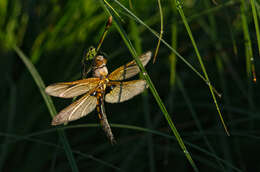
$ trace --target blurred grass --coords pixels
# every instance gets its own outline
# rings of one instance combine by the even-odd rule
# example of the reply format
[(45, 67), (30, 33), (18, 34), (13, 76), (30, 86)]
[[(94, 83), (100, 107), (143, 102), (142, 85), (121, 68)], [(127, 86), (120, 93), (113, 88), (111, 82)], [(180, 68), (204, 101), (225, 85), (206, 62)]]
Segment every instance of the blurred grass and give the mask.
[[(47, 106), (50, 114), (52, 118), (57, 114), (56, 110), (52, 101), (49, 95), (45, 94), (45, 86), (39, 74), (33, 65), (29, 60), (23, 53), (19, 48), (14, 45), (14, 50), (23, 62), (32, 76), (39, 89), (41, 94), (44, 99), (45, 103)], [(73, 172), (77, 172), (79, 171), (74, 157), (72, 153), (71, 149), (65, 134), (63, 130), (57, 129), (58, 134), (61, 142), (63, 144), (64, 148), (65, 151)]]
[[(193, 48), (182, 20), (173, 1), (161, 1), (163, 12), (164, 22), (163, 37), (156, 63), (147, 65), (147, 70), (159, 94), (194, 160), (200, 171), (260, 171), (257, 162), (259, 139), (258, 133), (259, 129), (259, 84), (253, 82), (253, 67), (258, 77), (259, 61), (259, 38), (256, 20), (259, 19), (260, 0), (218, 0), (217, 5), (212, 1), (198, 1), (188, 0), (182, 2), (182, 8), (211, 81), (216, 89), (222, 93), (222, 98), (218, 100), (223, 115), (231, 133), (231, 137), (226, 137), (216, 115), (214, 105), (211, 101), (207, 88), (200, 78), (206, 78), (192, 72), (200, 68)], [(12, 46), (17, 45), (28, 57), (46, 84), (62, 81), (69, 81), (80, 78), (81, 67), (80, 63), (84, 51), (92, 45), (96, 46), (103, 31), (107, 16), (98, 1), (91, 0), (67, 1), (38, 1), (0, 0), (0, 53), (1, 57), (0, 70), (2, 76), (0, 93), (2, 100), (0, 107), (1, 118), (0, 131), (0, 171), (71, 171), (71, 166), (68, 162), (64, 147), (57, 143), (56, 129), (50, 125), (51, 118), (37, 87), (29, 74), (28, 70), (13, 51)], [(94, 113), (65, 127), (67, 138), (70, 144), (79, 171), (138, 171), (192, 171), (192, 167), (187, 162), (175, 139), (171, 134), (161, 112), (149, 91), (123, 104), (106, 104), (108, 119), (112, 124), (112, 129), (118, 141), (117, 145), (111, 147), (98, 123), (98, 119)], [(120, 1), (122, 5), (131, 11), (136, 17), (135, 19), (130, 13), (113, 1), (108, 1), (123, 19), (122, 26), (138, 54), (151, 50), (155, 51), (159, 35), (155, 32), (160, 30), (160, 13), (158, 9), (158, 1), (141, 0), (143, 1)], [(108, 54), (108, 66), (110, 71), (131, 60), (131, 56), (117, 30), (112, 26), (102, 46), (102, 51)], [(55, 107), (60, 110), (69, 104), (71, 100), (55, 99)], [(192, 71), (186, 64), (191, 65)]]

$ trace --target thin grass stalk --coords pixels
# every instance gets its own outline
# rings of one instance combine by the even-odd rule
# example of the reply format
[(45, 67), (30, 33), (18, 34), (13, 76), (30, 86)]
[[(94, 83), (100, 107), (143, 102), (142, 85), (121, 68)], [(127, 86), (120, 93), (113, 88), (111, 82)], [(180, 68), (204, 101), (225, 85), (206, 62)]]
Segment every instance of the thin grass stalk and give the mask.
[(1, 8), (0, 13), (0, 27), (2, 28), (5, 22), (6, 17), (7, 15), (7, 13), (8, 9), (7, 11), (8, 7), (7, 9), (8, 3), (10, 1), (6, 0), (1, 0), (0, 3), (0, 10)]
[(219, 116), (223, 126), (225, 130), (227, 135), (229, 136), (230, 135), (228, 131), (228, 129), (225, 123), (223, 118), (216, 98), (211, 84), (203, 62), (198, 49), (195, 41), (193, 37), (192, 33), (185, 16), (180, 3), (182, 2), (177, 1), (177, 8), (182, 19), (184, 23), (186, 29), (190, 38), (195, 51), (200, 64), (205, 77), (207, 82), (213, 99)]
[[(245, 0), (241, 0), (241, 4), (240, 8), (241, 10), (241, 15), (242, 25), (244, 37), (245, 54), (246, 62), (246, 68), (248, 80), (248, 94), (249, 106), (251, 110), (254, 109), (254, 104), (252, 96), (253, 95), (252, 84), (251, 79), (254, 78), (254, 69), (255, 69), (254, 65), (254, 61), (252, 44), (249, 31), (247, 18), (246, 15), (247, 8)], [(252, 120), (251, 126), (253, 125), (253, 121)]]
[(99, 0), (105, 9), (109, 14), (113, 16), (115, 22), (114, 23), (125, 44), (131, 53), (133, 57), (141, 71), (142, 76), (144, 77), (154, 97), (166, 119), (177, 140), (183, 151), (185, 155), (192, 167), (193, 167), (194, 171), (198, 171), (198, 170), (192, 158), (185, 145), (169, 115), (161, 99), (150, 78), (145, 69), (140, 61), (134, 48), (127, 35), (118, 21), (112, 10), (106, 5), (106, 1)]
[[(255, 108), (253, 97), (253, 86), (251, 81), (253, 77), (254, 82), (256, 80), (255, 71), (254, 61), (252, 44), (249, 31), (247, 17), (246, 18), (247, 6), (245, 0), (241, 0), (241, 7), (240, 5), (241, 15), (242, 24), (244, 39), (245, 54), (246, 62), (246, 68), (248, 80), (247, 84), (248, 86), (248, 98), (249, 108), (253, 111)], [(251, 129), (253, 129), (255, 124), (254, 125), (254, 120), (251, 120), (249, 127)]]
[[(223, 49), (222, 44), (219, 42), (218, 37), (218, 29), (214, 15), (213, 16), (210, 12), (208, 16), (208, 17), (210, 25), (209, 26), (211, 40), (216, 44), (216, 50), (217, 52), (215, 57), (217, 64), (216, 62), (219, 71), (222, 87), (224, 91), (224, 97), (225, 103), (229, 102), (228, 100), (227, 93), (228, 95), (227, 91), (225, 83), (226, 83), (223, 68), (223, 63), (218, 52), (222, 52), (223, 55), (224, 53), (227, 58), (227, 56), (224, 50)], [(232, 153), (229, 151), (231, 150), (228, 144), (229, 142), (226, 137), (221, 136), (219, 140), (224, 145), (222, 151), (225, 157), (229, 162), (233, 162), (231, 156), (232, 158)], [(208, 1), (204, 1), (205, 6), (207, 9), (210, 8), (210, 2)], [(224, 166), (219, 162), (218, 162), (223, 171), (225, 171), (225, 170)], [(230, 113), (229, 112), (227, 116), (229, 120), (230, 114)], [(230, 171), (230, 169), (226, 169), (226, 170)]]
[(160, 33), (156, 49), (154, 54), (153, 63), (155, 63), (157, 55), (158, 55), (158, 53), (161, 41), (163, 34), (163, 14), (160, 0), (156, 0), (158, 1), (158, 5), (160, 14)]
[(247, 75), (250, 80), (251, 80), (252, 76), (253, 78), (254, 60), (253, 53), (252, 44), (249, 31), (247, 18), (246, 16), (247, 8), (245, 0), (241, 0), (241, 7), (240, 5), (241, 12), (241, 17), (242, 25), (244, 36), (245, 51), (246, 61), (246, 65)]
[(230, 1), (226, 1), (223, 3), (211, 8), (203, 10), (202, 12), (195, 13), (195, 14), (188, 17), (187, 20), (189, 22), (190, 22), (195, 19), (199, 18), (205, 15), (209, 15), (208, 14), (216, 12), (222, 9), (223, 8), (228, 8), (226, 7), (231, 8), (229, 7), (237, 4), (238, 4), (237, 0), (228, 0)]
[[(50, 133), (56, 131), (56, 128), (51, 128), (53, 129), (50, 129), (34, 133), (30, 133), (29, 135), (23, 136), (11, 134), (3, 133), (0, 132), (0, 136), (10, 137), (11, 138), (17, 140), (15, 141), (24, 140), (31, 141), (37, 143), (38, 143), (56, 148), (57, 148), (63, 151), (64, 147), (48, 142), (43, 141), (39, 139), (35, 139), (30, 137), (38, 136), (44, 134)], [(114, 123), (110, 125), (114, 128), (128, 129), (136, 131), (145, 132), (145, 133), (149, 132), (155, 135), (167, 138), (172, 140), (176, 140), (176, 137), (159, 131), (140, 127), (138, 126), (118, 124)], [(209, 156), (210, 157), (216, 158), (227, 166), (231, 167), (234, 171), (243, 172), (229, 162), (217, 156), (198, 146), (189, 142), (185, 141), (185, 144), (204, 154)], [(73, 153), (95, 161), (99, 162), (103, 165), (106, 165), (117, 170), (121, 171), (123, 171), (118, 168), (108, 163), (96, 158), (91, 155), (82, 153), (78, 151), (73, 151)], [(100, 127), (100, 124), (80, 124), (78, 125), (74, 125), (58, 127), (63, 130), (78, 128), (95, 127), (93, 128)], [(234, 133), (234, 136), (246, 136), (244, 135), (238, 134)], [(259, 139), (259, 137), (254, 137), (255, 139)], [(212, 133), (207, 133), (210, 134)]]
[(226, 23), (228, 28), (229, 34), (230, 32), (230, 37), (232, 42), (233, 48), (233, 52), (236, 58), (238, 58), (238, 53), (237, 44), (234, 33), (233, 29), (231, 25), (232, 23), (230, 14), (229, 9), (225, 8), (223, 9), (224, 11), (224, 16), (225, 14)]
[[(161, 42), (163, 43), (174, 53), (175, 53), (177, 57), (178, 57), (198, 76), (208, 85), (210, 85), (210, 84), (203, 75), (202, 75), (182, 56), (173, 48), (172, 48), (170, 44), (168, 44), (162, 37)], [(160, 37), (158, 33), (151, 28), (145, 23), (140, 19), (124, 6), (119, 2), (117, 0), (113, 0), (113, 2), (115, 2), (117, 4), (131, 16), (129, 17), (131, 17), (146, 28), (155, 36), (160, 39)], [(211, 85), (212, 88), (215, 94), (219, 97), (221, 97), (221, 94)]]
[[(217, 53), (216, 57), (215, 55), (216, 64), (218, 71), (221, 84), (223, 92), (223, 97), (225, 104), (225, 105), (229, 105), (230, 100), (229, 100), (227, 87), (226, 82), (225, 76), (224, 73), (224, 65), (222, 61), (219, 53)], [(226, 160), (227, 158), (229, 162), (233, 162), (232, 157), (232, 153), (229, 151), (231, 150), (229, 145), (228, 144), (229, 142), (226, 137), (221, 137), (221, 143), (225, 145), (225, 148), (223, 145), (223, 149), (222, 151), (225, 157)], [(231, 114), (228, 111), (227, 113), (228, 115), (226, 116), (230, 117)], [(227, 171), (228, 171), (232, 170), (228, 167)], [(224, 170), (225, 171), (223, 168), (222, 171)]]
[(228, 74), (229, 72), (232, 77), (232, 78), (235, 82), (235, 84), (239, 89), (239, 90), (242, 94), (244, 97), (244, 98), (248, 99), (248, 94), (246, 90), (246, 86), (244, 86), (244, 81), (240, 78), (238, 73), (235, 70), (235, 68), (229, 57), (224, 50), (224, 49), (221, 44), (217, 41), (217, 39), (216, 35), (212, 34), (213, 33), (207, 23), (203, 20), (199, 20), (198, 22), (207, 34), (209, 35), (213, 42), (216, 42), (215, 47), (218, 53), (219, 53), (219, 58), (220, 56), (223, 62), (224, 62), (227, 69), (228, 69)]
[[(168, 58), (169, 62), (170, 71), (169, 82), (169, 88), (170, 86), (169, 92), (170, 90), (168, 98), (166, 101), (166, 104), (168, 104), (168, 109), (170, 114), (172, 114), (174, 111), (174, 104), (176, 89), (176, 68), (177, 60), (176, 53), (175, 55), (172, 51)], [(175, 49), (177, 50), (178, 40), (178, 24), (176, 18), (177, 15), (177, 11), (175, 1), (171, 1), (171, 9), (170, 7), (172, 19), (171, 30), (171, 46)], [(166, 150), (164, 150), (164, 159), (163, 161), (165, 166), (167, 166), (169, 160), (168, 159), (170, 152)], [(170, 145), (170, 141), (168, 140), (167, 139), (165, 145)]]
[[(175, 1), (171, 1), (172, 9), (171, 7), (173, 14), (173, 22), (171, 27), (172, 39), (172, 43), (171, 41), (172, 47), (173, 49), (177, 50), (178, 38), (178, 24), (176, 19), (177, 15), (177, 12), (176, 5)], [(170, 86), (171, 88), (174, 87), (176, 80), (176, 68), (177, 58), (175, 53), (171, 53), (169, 57), (170, 67)]]
[(257, 10), (256, 10), (259, 18), (260, 16), (260, 2), (255, 1), (255, 5)]
[[(192, 117), (195, 122), (196, 125), (198, 129), (200, 134), (201, 134), (202, 138), (207, 146), (210, 152), (213, 154), (217, 155), (217, 153), (214, 149), (207, 137), (201, 124), (198, 117), (196, 112), (189, 97), (188, 96), (186, 91), (182, 82), (178, 76), (176, 76), (176, 81), (177, 85), (183, 96), (188, 108), (191, 113)], [(223, 165), (219, 159), (217, 158), (215, 158), (217, 162), (222, 170), (223, 171), (225, 171), (225, 169)]]
[[(51, 147), (55, 148), (57, 150), (65, 150), (64, 146), (62, 146), (55, 144), (51, 142), (43, 141), (42, 139), (38, 139), (32, 138), (31, 137), (49, 133), (57, 131), (57, 129), (58, 128), (53, 128), (51, 129), (50, 129), (34, 133), (31, 133), (28, 135), (23, 136), (19, 135), (3, 133), (0, 132), (0, 136), (3, 136), (8, 137), (15, 141), (8, 143), (13, 143), (19, 141), (24, 140), (40, 144)], [(102, 160), (97, 158), (90, 154), (86, 154), (79, 151), (72, 150), (72, 153), (80, 156), (97, 162), (101, 164), (102, 165), (112, 168), (117, 171), (122, 171), (122, 170), (114, 165)], [(88, 126), (84, 126), (80, 125), (81, 128), (82, 127), (86, 128), (87, 127), (96, 127), (94, 128), (100, 127), (100, 124), (85, 124)], [(71, 125), (68, 127), (59, 127), (58, 129), (61, 129), (63, 132), (65, 129), (74, 128), (75, 128), (75, 126), (77, 125)], [(80, 126), (77, 126), (76, 128), (78, 128)]]
[[(26, 56), (18, 47), (14, 45), (13, 48), (14, 50), (23, 62), (32, 76), (39, 89), (42, 96), (47, 106), (51, 116), (54, 117), (57, 113), (53, 103), (50, 97), (44, 92), (45, 87), (44, 83), (36, 69), (30, 61)], [(57, 129), (57, 130), (60, 140), (64, 147), (65, 152), (72, 170), (73, 172), (77, 172), (79, 171), (77, 166), (76, 161), (74, 157), (68, 141), (64, 132), (63, 129)]]
[[(250, 0), (251, 7), (253, 16), (254, 22), (256, 32), (258, 47), (258, 51), (260, 57), (260, 36), (259, 25), (256, 11), (255, 2), (256, 4), (255, 0)], [(255, 79), (254, 81), (256, 82), (256, 78), (253, 79)]]

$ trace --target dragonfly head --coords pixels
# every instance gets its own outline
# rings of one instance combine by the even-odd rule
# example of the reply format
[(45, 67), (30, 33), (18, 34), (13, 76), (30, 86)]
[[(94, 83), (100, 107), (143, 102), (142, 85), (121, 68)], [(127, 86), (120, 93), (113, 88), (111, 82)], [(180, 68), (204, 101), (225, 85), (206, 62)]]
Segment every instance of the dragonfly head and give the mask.
[(103, 55), (97, 55), (95, 59), (95, 65), (94, 63), (95, 66), (93, 67), (101, 67), (106, 65), (107, 61), (106, 57), (105, 59)]
[(103, 55), (97, 55), (95, 58), (93, 70), (93, 76), (96, 77), (102, 78), (108, 75), (108, 71), (106, 66), (107, 60)]

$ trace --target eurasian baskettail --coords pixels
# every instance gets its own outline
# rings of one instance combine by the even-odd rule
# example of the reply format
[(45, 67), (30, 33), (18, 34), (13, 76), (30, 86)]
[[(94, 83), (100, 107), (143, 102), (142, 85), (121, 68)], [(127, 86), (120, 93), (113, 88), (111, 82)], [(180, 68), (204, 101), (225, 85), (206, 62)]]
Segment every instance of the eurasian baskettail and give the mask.
[[(106, 133), (107, 136), (110, 140), (112, 144), (115, 140), (109, 124), (107, 120), (107, 117), (105, 112), (104, 101), (110, 103), (120, 103), (130, 99), (137, 95), (141, 93), (148, 87), (145, 80), (139, 79), (140, 80), (123, 81), (136, 75), (141, 71), (134, 60), (118, 68), (109, 74), (106, 65), (107, 61), (105, 57), (98, 53), (94, 59), (94, 63), (92, 71), (93, 73), (93, 77), (75, 81), (71, 82), (66, 82), (56, 83), (49, 86), (45, 89), (46, 93), (52, 96), (63, 98), (72, 98), (77, 96), (84, 95), (61, 111), (54, 117), (52, 121), (52, 125), (57, 125), (76, 120), (88, 114), (93, 111), (96, 107), (99, 119), (100, 119), (103, 129)], [(141, 62), (145, 67), (151, 58), (152, 53), (149, 51), (139, 57)]]

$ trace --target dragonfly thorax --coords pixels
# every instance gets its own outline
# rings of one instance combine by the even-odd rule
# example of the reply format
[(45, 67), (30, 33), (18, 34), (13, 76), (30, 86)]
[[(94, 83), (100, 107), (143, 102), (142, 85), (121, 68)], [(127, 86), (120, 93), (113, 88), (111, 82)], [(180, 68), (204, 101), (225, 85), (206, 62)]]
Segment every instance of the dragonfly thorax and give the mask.
[(95, 61), (93, 69), (93, 75), (94, 77), (103, 78), (108, 75), (108, 70), (106, 66), (107, 61), (102, 55), (98, 55), (95, 59)]

